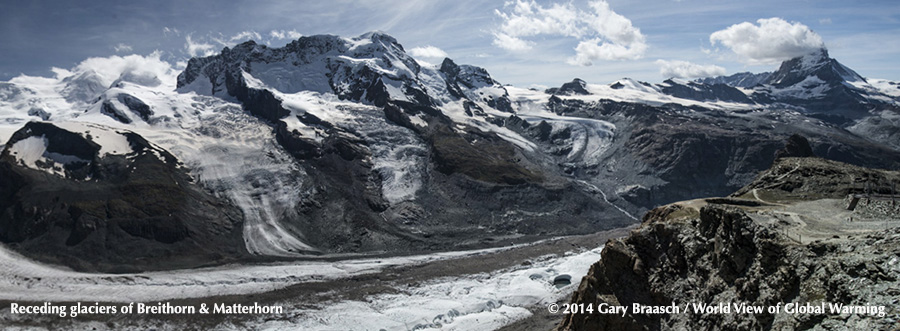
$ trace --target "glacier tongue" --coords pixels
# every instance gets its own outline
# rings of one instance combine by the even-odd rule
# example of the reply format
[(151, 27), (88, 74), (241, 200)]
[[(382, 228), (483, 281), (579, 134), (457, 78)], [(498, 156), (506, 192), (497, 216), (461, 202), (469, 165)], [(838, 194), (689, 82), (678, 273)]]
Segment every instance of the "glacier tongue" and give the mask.
[(184, 130), (148, 130), (142, 134), (168, 149), (184, 162), (203, 186), (238, 206), (244, 214), (244, 239), (248, 250), (251, 254), (278, 256), (296, 256), (318, 251), (304, 242), (301, 234), (282, 225), (280, 221), (291, 214), (301, 199), (303, 180), (307, 175), (276, 142), (268, 125), (246, 113), (234, 104), (207, 97), (197, 97), (210, 103), (195, 103), (195, 107), (209, 107), (210, 111), (202, 112), (197, 121), (186, 121), (181, 124), (192, 126)]
[(274, 142), (264, 140), (257, 144), (240, 145), (236, 144), (210, 144), (197, 151), (196, 155), (202, 156), (203, 160), (195, 163), (191, 166), (204, 186), (212, 190), (219, 196), (230, 200), (244, 212), (244, 240), (248, 251), (252, 254), (278, 256), (295, 256), (315, 249), (304, 243), (282, 225), (280, 221), (300, 200), (300, 188), (303, 175), (301, 170), (289, 163), (288, 155), (278, 149)]
[(572, 143), (572, 149), (567, 155), (567, 162), (578, 162), (586, 164), (598, 164), (602, 161), (600, 156), (609, 148), (615, 129), (615, 125), (606, 121), (593, 119), (568, 117), (545, 114), (539, 115), (529, 115), (521, 114), (520, 117), (533, 124), (536, 124), (542, 121), (549, 123), (553, 128), (553, 133), (568, 129), (570, 137), (568, 138)]

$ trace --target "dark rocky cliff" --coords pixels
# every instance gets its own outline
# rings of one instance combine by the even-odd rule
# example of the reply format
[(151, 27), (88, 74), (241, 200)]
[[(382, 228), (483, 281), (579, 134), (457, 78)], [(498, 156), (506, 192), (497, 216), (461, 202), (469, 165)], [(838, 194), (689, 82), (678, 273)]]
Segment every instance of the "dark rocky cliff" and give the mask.
[[(892, 329), (900, 316), (896, 303), (899, 282), (900, 229), (895, 222), (899, 210), (882, 206), (880, 213), (862, 214), (846, 210), (846, 200), (839, 200), (853, 189), (847, 178), (881, 175), (882, 180), (897, 180), (897, 173), (859, 168), (814, 158), (784, 158), (772, 169), (794, 169), (763, 174), (742, 196), (756, 199), (725, 198), (698, 200), (664, 206), (647, 213), (641, 226), (626, 237), (609, 241), (605, 246), (600, 261), (593, 265), (572, 298), (571, 303), (623, 305), (670, 305), (673, 301), (684, 309), (680, 314), (646, 315), (629, 312), (625, 314), (574, 314), (565, 316), (557, 330), (768, 330), (821, 328), (826, 329)], [(749, 314), (730, 313), (718, 314), (696, 313), (686, 305), (694, 303), (717, 304), (743, 303), (765, 307), (789, 304), (833, 304), (882, 306), (882, 313), (808, 314), (769, 313)], [(776, 172), (782, 177), (806, 178), (802, 181), (774, 182)], [(761, 181), (771, 181), (770, 189), (762, 189)]]

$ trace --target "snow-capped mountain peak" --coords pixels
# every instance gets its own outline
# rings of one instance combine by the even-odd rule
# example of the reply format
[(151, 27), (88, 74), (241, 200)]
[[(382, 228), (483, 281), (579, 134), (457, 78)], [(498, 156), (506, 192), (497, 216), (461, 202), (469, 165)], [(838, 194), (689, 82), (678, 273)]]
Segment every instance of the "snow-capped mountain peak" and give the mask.
[(407, 88), (422, 91), (415, 79), (420, 70), (418, 63), (404, 51), (402, 46), (392, 37), (380, 32), (370, 32), (354, 38), (346, 38), (330, 35), (321, 35), (302, 37), (280, 48), (272, 48), (249, 41), (238, 45), (231, 49), (225, 48), (220, 54), (202, 58), (191, 59), (183, 73), (178, 77), (178, 89), (191, 90), (204, 94), (235, 96), (238, 83), (242, 80), (243, 71), (265, 84), (281, 93), (295, 93), (301, 91), (313, 91), (321, 93), (334, 93), (343, 99), (381, 103), (372, 97), (365, 97), (366, 89), (376, 84), (379, 79), (390, 89), (391, 95), (396, 98), (404, 97)]
[(836, 85), (845, 82), (855, 82), (860, 81), (865, 82), (865, 78), (840, 63), (836, 60), (829, 57), (828, 52), (824, 47), (815, 52), (783, 62), (779, 69), (770, 76), (767, 83), (780, 88), (795, 85), (812, 77), (832, 85)]

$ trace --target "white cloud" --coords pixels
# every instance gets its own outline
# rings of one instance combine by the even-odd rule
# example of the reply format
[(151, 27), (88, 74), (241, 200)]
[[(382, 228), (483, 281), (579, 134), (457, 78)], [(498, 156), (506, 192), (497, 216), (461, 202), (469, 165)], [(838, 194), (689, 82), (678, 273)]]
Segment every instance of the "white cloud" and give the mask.
[(72, 71), (62, 68), (55, 67), (51, 67), (51, 72), (53, 72), (56, 79), (61, 80), (67, 77), (74, 75)]
[[(221, 48), (218, 46), (229, 47), (233, 47), (238, 44), (251, 40), (259, 42), (268, 43), (272, 40), (264, 40), (260, 33), (252, 31), (243, 31), (231, 36), (225, 36), (220, 33), (217, 35), (208, 35), (196, 38), (191, 34), (187, 34), (185, 38), (185, 49), (188, 54), (193, 57), (200, 56), (208, 56), (216, 54), (216, 49)], [(274, 31), (273, 29), (272, 33), (282, 33), (282, 36), (290, 36), (298, 32), (294, 31)]]
[(448, 57), (448, 54), (444, 51), (437, 47), (428, 45), (423, 47), (416, 47), (409, 50), (408, 53), (412, 56), (417, 58), (421, 58), (442, 59)]
[(530, 50), (532, 47), (533, 42), (526, 41), (519, 38), (510, 36), (504, 33), (495, 33), (493, 43), (494, 45), (507, 50), (516, 52)]
[(188, 54), (193, 57), (200, 56), (208, 56), (214, 54), (214, 45), (208, 43), (202, 42), (197, 42), (193, 41), (191, 35), (186, 35), (185, 41), (186, 39), (185, 48)]
[(54, 69), (57, 79), (63, 79), (69, 76), (87, 72), (96, 73), (102, 81), (102, 85), (109, 85), (117, 79), (123, 79), (149, 86), (174, 82), (177, 73), (168, 62), (161, 60), (162, 52), (156, 51), (146, 56), (136, 55), (101, 57), (94, 57), (86, 59), (70, 70)]
[(163, 32), (164, 36), (173, 35), (179, 36), (180, 35), (180, 31), (176, 28), (163, 27)]
[(227, 38), (223, 37), (215, 38), (210, 38), (223, 46), (231, 47), (237, 44), (250, 40), (261, 41), (263, 37), (258, 33), (254, 31), (242, 31), (232, 36)]
[(641, 58), (646, 50), (646, 44), (642, 43), (637, 43), (626, 46), (619, 44), (605, 42), (601, 39), (597, 38), (580, 42), (575, 48), (576, 56), (568, 60), (568, 63), (577, 65), (588, 66), (592, 65), (593, 61), (598, 59), (609, 60), (632, 60)]
[(532, 0), (515, 0), (515, 2), (507, 2), (507, 7), (512, 7), (508, 13), (494, 11), (504, 21), (494, 34), (494, 45), (511, 51), (522, 51), (531, 49), (535, 43), (526, 38), (538, 36), (556, 36), (576, 38), (579, 42), (575, 49), (575, 58), (569, 59), (569, 63), (588, 66), (596, 60), (620, 60), (637, 59), (642, 57), (647, 48), (645, 38), (629, 19), (613, 11), (605, 0), (594, 0), (589, 3), (590, 10), (581, 10), (572, 3), (562, 4), (555, 4), (545, 7)]
[(670, 61), (666, 60), (658, 60), (655, 62), (660, 68), (660, 73), (663, 77), (670, 78), (694, 78), (709, 77), (725, 75), (726, 71), (724, 67), (713, 65), (701, 65), (685, 61), (674, 60)]
[(254, 31), (244, 31), (235, 35), (230, 38), (230, 41), (235, 42), (241, 42), (250, 39), (254, 39), (258, 40), (262, 38), (260, 34)]
[(823, 25), (827, 25), (832, 24), (832, 19), (830, 18), (821, 18), (823, 19), (819, 19), (819, 23)]
[[(133, 54), (125, 56), (93, 57), (85, 59), (74, 67), (69, 69), (51, 68), (54, 77), (29, 76), (22, 74), (9, 80), (10, 83), (26, 86), (41, 85), (46, 86), (58, 85), (68, 89), (75, 88), (75, 94), (63, 93), (82, 102), (92, 103), (97, 96), (116, 81), (122, 81), (134, 83), (150, 87), (160, 87), (174, 90), (179, 71), (174, 70), (168, 62), (161, 60), (163, 52), (156, 51), (146, 56)], [(59, 110), (58, 106), (63, 106), (63, 104), (51, 103), (49, 110)], [(70, 108), (70, 104), (66, 103), (64, 108)]]
[(723, 30), (717, 31), (710, 35), (710, 40), (712, 44), (720, 43), (729, 48), (735, 53), (740, 56), (742, 61), (752, 65), (767, 64), (775, 64), (791, 58), (807, 54), (824, 47), (823, 39), (805, 25), (795, 22), (791, 23), (776, 17), (767, 19), (759, 19), (755, 25), (749, 22), (745, 22), (733, 25)]
[[(525, 37), (541, 35), (558, 35), (574, 37), (583, 36), (585, 28), (579, 18), (581, 12), (571, 3), (563, 5), (559, 4), (554, 4), (548, 8), (543, 7), (532, 0), (528, 1), (516, 0), (511, 13), (507, 14), (498, 10), (494, 12), (505, 21), (500, 28), (501, 33), (514, 37)], [(506, 3), (512, 6), (513, 3)]]
[(133, 50), (132, 46), (123, 43), (119, 43), (113, 47), (116, 53), (125, 52), (129, 52), (133, 51)]
[(270, 36), (275, 39), (292, 39), (290, 40), (298, 39), (304, 35), (295, 30), (285, 31), (287, 30), (273, 30), (271, 31), (270, 32)]
[(629, 19), (613, 11), (607, 2), (602, 1), (594, 1), (590, 2), (590, 6), (594, 11), (593, 15), (588, 15), (586, 18), (589, 25), (601, 36), (615, 44), (631, 47), (632, 45), (637, 46), (638, 44), (643, 45), (645, 40), (639, 29), (635, 28)]

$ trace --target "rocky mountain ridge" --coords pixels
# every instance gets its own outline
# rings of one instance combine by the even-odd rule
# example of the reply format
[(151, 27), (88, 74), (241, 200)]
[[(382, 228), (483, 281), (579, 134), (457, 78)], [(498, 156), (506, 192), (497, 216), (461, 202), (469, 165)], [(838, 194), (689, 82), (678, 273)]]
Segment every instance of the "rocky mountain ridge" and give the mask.
[(726, 76), (722, 76), (699, 78), (694, 81), (708, 85), (721, 84), (728, 85), (734, 87), (749, 88), (766, 83), (773, 72), (754, 73), (748, 72), (741, 72)]

